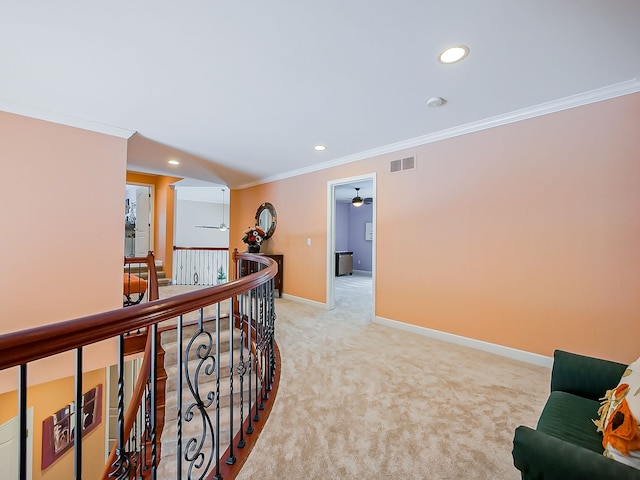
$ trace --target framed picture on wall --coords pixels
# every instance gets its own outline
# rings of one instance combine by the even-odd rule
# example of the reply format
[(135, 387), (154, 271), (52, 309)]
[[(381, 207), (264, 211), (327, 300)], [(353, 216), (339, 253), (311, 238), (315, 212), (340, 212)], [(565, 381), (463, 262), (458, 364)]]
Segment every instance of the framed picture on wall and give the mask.
[[(42, 457), (41, 470), (45, 469), (66, 452), (72, 448), (74, 441), (76, 414), (75, 402), (72, 402), (43, 420), (43, 430)], [(96, 428), (102, 422), (102, 383), (87, 392), (82, 396), (82, 403), (79, 413), (82, 417), (82, 437)]]

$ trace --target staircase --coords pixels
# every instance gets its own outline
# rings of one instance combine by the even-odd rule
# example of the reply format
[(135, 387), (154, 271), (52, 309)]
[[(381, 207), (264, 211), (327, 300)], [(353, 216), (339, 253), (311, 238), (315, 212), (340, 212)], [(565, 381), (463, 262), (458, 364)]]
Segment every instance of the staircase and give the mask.
[[(205, 333), (198, 334), (198, 325), (190, 325), (183, 328), (183, 353), (195, 335), (198, 335), (188, 353), (189, 363), (189, 380), (183, 368), (181, 389), (182, 407), (182, 478), (203, 478), (215, 470), (215, 455), (221, 456), (226, 450), (232, 438), (238, 431), (241, 425), (240, 408), (241, 401), (239, 368), (240, 364), (240, 329), (229, 330), (229, 318), (221, 318), (220, 323), (220, 350), (218, 354), (219, 381), (217, 386), (215, 364), (211, 357), (203, 361), (197, 355), (206, 356), (210, 345), (211, 355), (215, 355), (216, 343), (215, 334), (216, 324), (214, 320), (205, 323), (204, 328), (211, 336)], [(178, 343), (176, 330), (168, 330), (161, 333), (162, 348), (165, 352), (164, 365), (167, 376), (165, 391), (165, 418), (160, 449), (162, 453), (157, 476), (159, 480), (175, 480), (177, 468), (176, 457), (178, 431), (177, 412), (178, 367), (177, 362)], [(247, 418), (249, 407), (249, 376), (247, 372), (243, 382), (243, 420)], [(197, 461), (191, 463), (184, 458), (189, 444), (193, 447), (188, 450), (192, 457), (200, 453), (203, 459), (201, 467), (196, 468)], [(192, 388), (199, 392), (206, 415), (200, 413), (189, 385), (190, 380)], [(248, 352), (246, 347), (243, 351), (243, 363), (249, 372)], [(213, 426), (219, 425), (218, 433), (212, 432), (207, 420), (207, 414)], [(252, 377), (252, 396), (255, 397), (255, 376)], [(218, 422), (216, 418), (216, 402), (220, 405)], [(233, 361), (230, 357), (231, 339), (233, 344)], [(226, 463), (227, 458), (220, 458), (220, 464)], [(233, 399), (229, 393), (233, 385)], [(189, 411), (193, 414), (189, 422)], [(234, 421), (231, 429), (231, 415)], [(214, 439), (220, 442), (216, 447)], [(219, 394), (216, 401), (216, 390)]]
[[(146, 264), (136, 264), (124, 265), (124, 273), (130, 273), (146, 280), (148, 279), (148, 268)], [(166, 272), (163, 269), (163, 263), (160, 259), (155, 261), (158, 283), (159, 287), (171, 285), (172, 283), (171, 278), (167, 278)]]

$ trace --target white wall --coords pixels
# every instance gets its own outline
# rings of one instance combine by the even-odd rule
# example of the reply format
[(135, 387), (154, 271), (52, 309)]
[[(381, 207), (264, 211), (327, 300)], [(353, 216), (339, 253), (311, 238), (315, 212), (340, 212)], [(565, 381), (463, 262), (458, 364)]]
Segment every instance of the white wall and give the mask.
[[(185, 200), (184, 197), (190, 198), (190, 194), (183, 195), (185, 188), (176, 188), (177, 196), (175, 219), (175, 245), (179, 247), (219, 247), (228, 248), (229, 242), (229, 231), (222, 231), (210, 228), (197, 228), (197, 225), (218, 226), (222, 223), (224, 213), (224, 223), (229, 225), (229, 208), (228, 204), (215, 203), (204, 201)], [(217, 188), (220, 201), (222, 196)]]

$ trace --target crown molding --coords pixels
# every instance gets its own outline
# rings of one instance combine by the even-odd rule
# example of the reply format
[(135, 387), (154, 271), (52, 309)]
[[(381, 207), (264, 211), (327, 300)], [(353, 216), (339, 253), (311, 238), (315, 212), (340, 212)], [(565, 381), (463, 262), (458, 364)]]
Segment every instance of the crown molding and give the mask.
[(241, 189), (302, 175), (381, 155), (392, 153), (405, 149), (410, 148), (512, 123), (577, 107), (634, 93), (640, 92), (640, 80), (635, 79), (537, 105), (447, 129), (368, 150), (307, 167), (268, 177), (237, 187)]
[(113, 136), (128, 139), (136, 132), (132, 130), (82, 119), (62, 114), (20, 104), (0, 99), (0, 111), (4, 111), (10, 113), (37, 119), (72, 127)]

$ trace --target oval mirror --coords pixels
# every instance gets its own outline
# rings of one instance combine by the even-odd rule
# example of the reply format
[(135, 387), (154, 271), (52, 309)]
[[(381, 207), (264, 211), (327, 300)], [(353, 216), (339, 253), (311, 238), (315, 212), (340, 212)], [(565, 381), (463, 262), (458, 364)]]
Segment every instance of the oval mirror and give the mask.
[(255, 220), (255, 224), (260, 226), (265, 232), (265, 239), (270, 238), (273, 234), (276, 228), (277, 220), (276, 210), (271, 203), (266, 202), (260, 205), (256, 213)]

